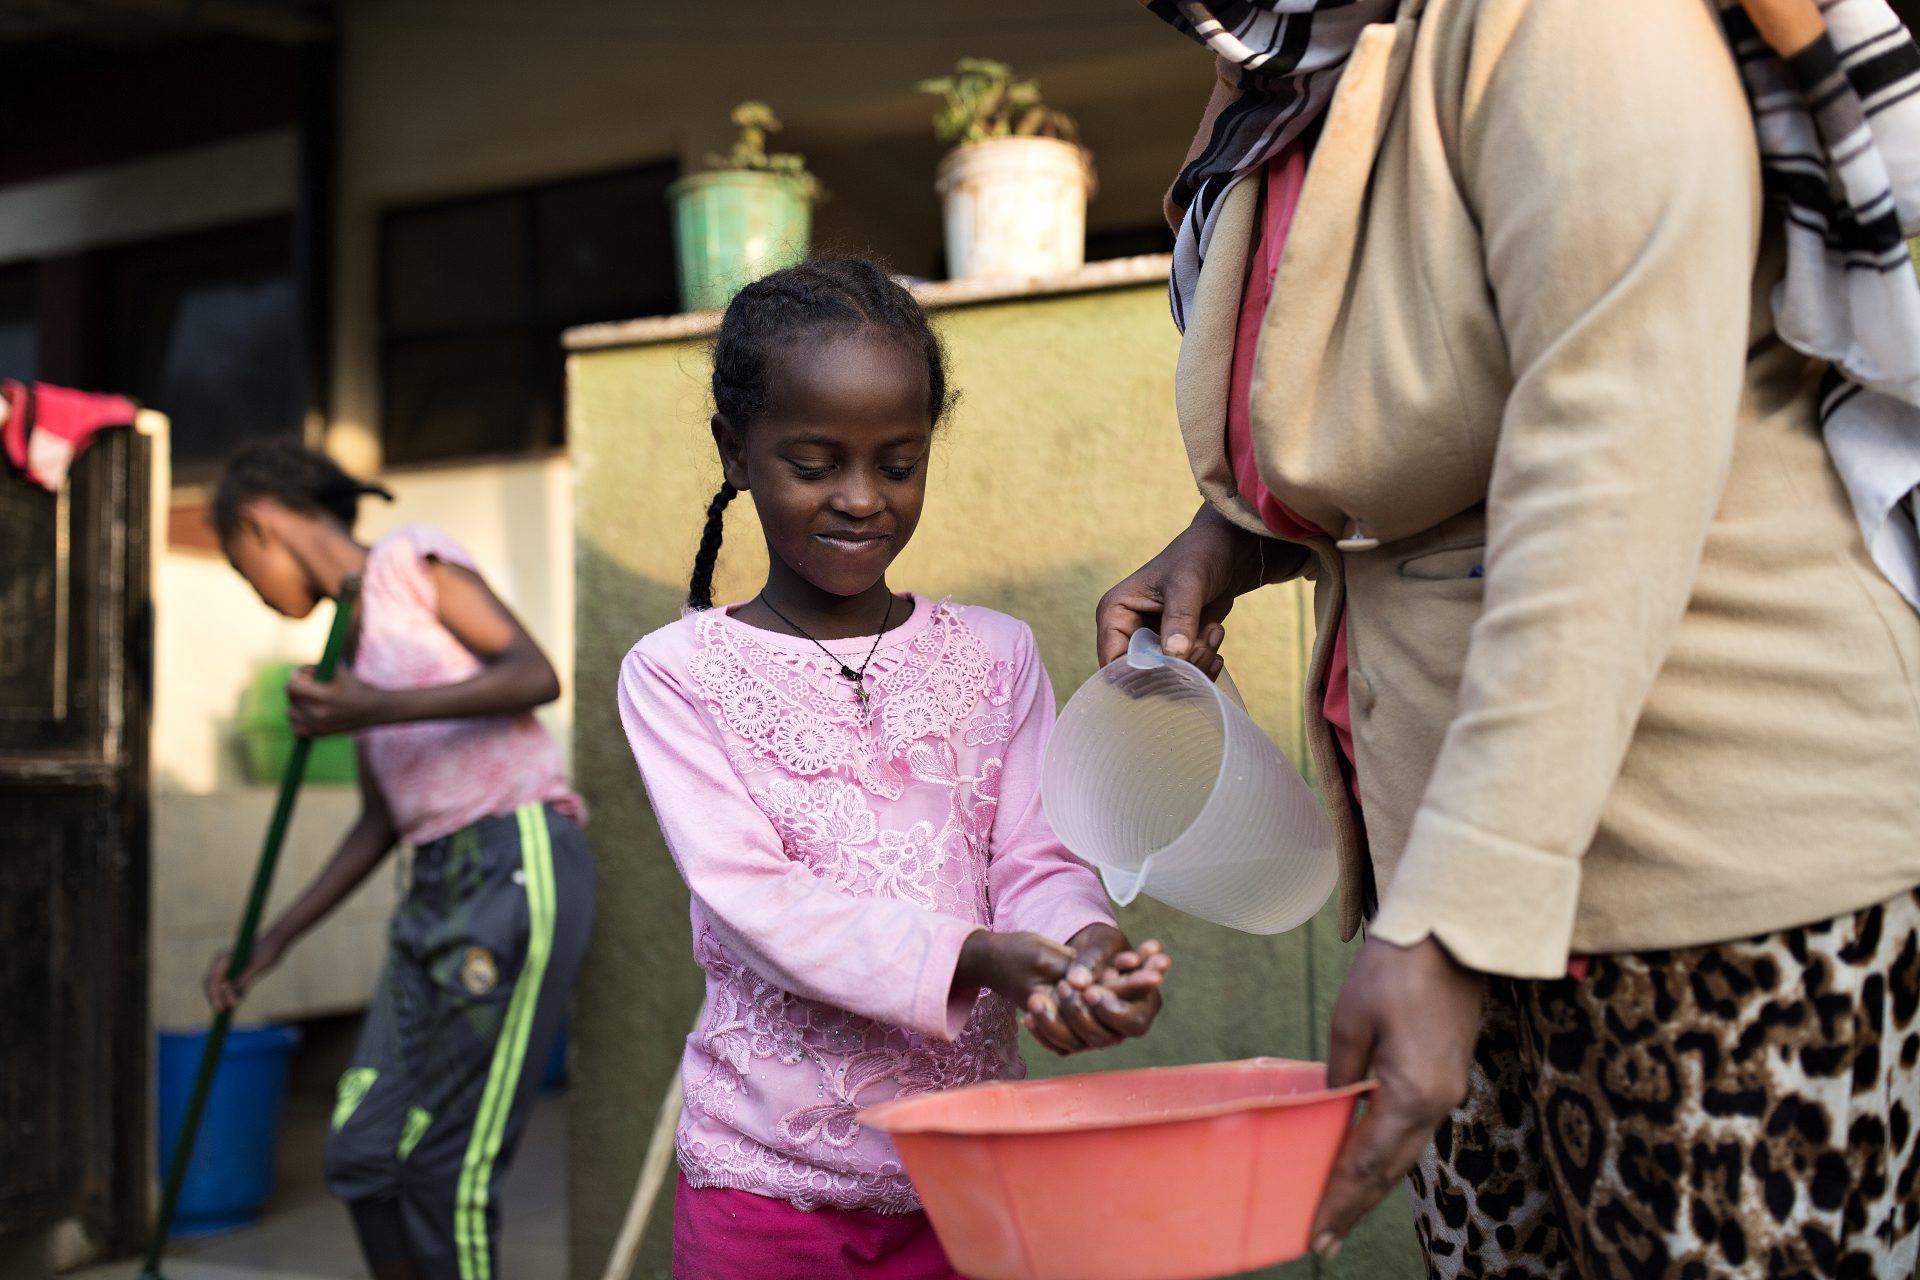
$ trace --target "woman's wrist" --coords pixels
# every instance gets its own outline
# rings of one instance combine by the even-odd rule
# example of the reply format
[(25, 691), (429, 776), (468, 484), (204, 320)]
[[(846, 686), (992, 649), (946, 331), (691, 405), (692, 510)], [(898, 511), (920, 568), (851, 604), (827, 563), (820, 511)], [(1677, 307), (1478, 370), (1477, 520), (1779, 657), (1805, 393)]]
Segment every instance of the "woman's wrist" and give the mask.
[(1269, 540), (1231, 520), (1210, 502), (1203, 502), (1189, 527), (1203, 536), (1220, 540), (1228, 548), (1231, 565), (1231, 594), (1236, 597), (1250, 593), (1265, 584), (1266, 549), (1264, 543)]

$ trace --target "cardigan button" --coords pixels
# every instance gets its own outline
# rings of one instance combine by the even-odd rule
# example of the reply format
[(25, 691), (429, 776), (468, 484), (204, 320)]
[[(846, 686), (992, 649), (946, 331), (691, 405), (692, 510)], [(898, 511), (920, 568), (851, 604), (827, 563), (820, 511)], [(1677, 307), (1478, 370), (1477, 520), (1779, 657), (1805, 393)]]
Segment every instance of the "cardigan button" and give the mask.
[(1349, 667), (1349, 703), (1351, 708), (1363, 715), (1369, 715), (1374, 708), (1377, 700), (1373, 686), (1363, 670), (1357, 667)]
[(1337, 549), (1346, 553), (1372, 551), (1381, 546), (1380, 541), (1367, 533), (1361, 520), (1355, 517), (1350, 523), (1345, 536), (1335, 544)]

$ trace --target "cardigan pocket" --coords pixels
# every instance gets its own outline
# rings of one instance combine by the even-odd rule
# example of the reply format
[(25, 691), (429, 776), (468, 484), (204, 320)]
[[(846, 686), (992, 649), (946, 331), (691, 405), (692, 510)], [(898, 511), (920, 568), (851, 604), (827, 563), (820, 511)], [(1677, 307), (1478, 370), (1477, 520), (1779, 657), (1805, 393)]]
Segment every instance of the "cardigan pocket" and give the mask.
[(1399, 563), (1398, 572), (1402, 578), (1423, 581), (1453, 581), (1480, 580), (1484, 574), (1485, 545), (1482, 541), (1469, 544), (1443, 548), (1418, 554)]

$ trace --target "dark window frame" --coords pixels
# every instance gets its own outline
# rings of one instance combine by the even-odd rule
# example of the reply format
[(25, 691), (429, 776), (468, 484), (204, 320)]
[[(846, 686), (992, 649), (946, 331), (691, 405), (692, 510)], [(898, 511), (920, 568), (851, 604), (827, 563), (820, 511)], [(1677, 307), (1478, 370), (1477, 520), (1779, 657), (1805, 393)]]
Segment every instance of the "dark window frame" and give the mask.
[[(242, 441), (279, 435), (303, 439), (307, 426), (303, 402), (305, 373), (301, 348), (302, 302), (296, 243), (297, 223), (290, 211), (125, 243), (96, 251), (99, 266), (100, 340), (103, 362), (98, 382), (137, 397), (174, 418), (172, 478), (176, 487), (206, 484), (217, 478), (233, 448)], [(193, 421), (143, 384), (137, 335), (151, 332), (141, 316), (144, 290), (206, 280), (205, 264), (224, 256), (235, 262), (263, 263), (272, 257), (283, 272), (291, 293), (284, 366), (284, 417), (247, 420), (229, 441), (201, 456), (189, 456)], [(281, 244), (285, 249), (283, 262), (278, 257)]]
[[(679, 175), (678, 160), (667, 158), (389, 207), (380, 212), (377, 240), (378, 430), (389, 467), (410, 468), (453, 466), (549, 454), (565, 449), (566, 390), (559, 332), (575, 325), (675, 312), (679, 303), (671, 293), (674, 269), (671, 235), (663, 237), (657, 250), (667, 288), (654, 292), (645, 280), (636, 286), (634, 301), (615, 308), (552, 309), (543, 289), (543, 203), (554, 195), (624, 180), (658, 183), (662, 190), (662, 229), (668, 228), (663, 189)], [(435, 448), (430, 438), (423, 446), (408, 447), (397, 404), (396, 354), (412, 347), (417, 354), (435, 345), (517, 338), (530, 435), (540, 416), (551, 411), (546, 442), (505, 448), (483, 445), (457, 450)], [(516, 246), (522, 301), (516, 319), (475, 321), (442, 320), (395, 325), (400, 275), (396, 262), (396, 240), (408, 223), (510, 201), (521, 212)]]

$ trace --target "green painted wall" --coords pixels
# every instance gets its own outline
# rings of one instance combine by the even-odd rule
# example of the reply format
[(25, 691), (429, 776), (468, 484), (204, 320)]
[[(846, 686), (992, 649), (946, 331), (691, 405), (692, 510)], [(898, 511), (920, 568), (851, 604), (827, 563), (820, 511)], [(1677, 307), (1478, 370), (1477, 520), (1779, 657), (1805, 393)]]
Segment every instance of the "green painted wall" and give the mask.
[[(590, 805), (602, 878), (596, 938), (576, 994), (571, 1142), (574, 1277), (598, 1277), (622, 1217), (658, 1107), (701, 993), (688, 938), (686, 894), (660, 839), (618, 722), (613, 692), (619, 662), (635, 639), (676, 617), (706, 504), (719, 480), (707, 433), (706, 344), (690, 341), (576, 354), (570, 370), (570, 446), (577, 477), (577, 772)], [(957, 307), (939, 316), (963, 399), (937, 447), (924, 523), (890, 577), (895, 586), (1004, 609), (1033, 625), (1062, 701), (1095, 670), (1091, 622), (1097, 598), (1187, 521), (1197, 501), (1175, 425), (1172, 387), (1177, 343), (1160, 286)], [(1131, 937), (1160, 936), (1176, 957), (1166, 1012), (1152, 1036), (1118, 1051), (1062, 1062), (1034, 1053), (1035, 1073), (1219, 1060), (1259, 1055), (1322, 1057), (1326, 1017), (1350, 956), (1325, 916), (1293, 934), (1265, 940), (1218, 928), (1148, 903), (1122, 913)], [(1270, 589), (1240, 605), (1230, 623), (1229, 662), (1255, 716), (1298, 760), (1300, 675), (1310, 626), (1299, 588)], [(1269, 1274), (1392, 1280), (1420, 1273), (1404, 1202), (1395, 1195), (1331, 1268), (1308, 1261)], [(766, 555), (748, 502), (731, 510), (716, 599), (745, 599), (763, 582)], [(662, 1198), (636, 1275), (666, 1279), (668, 1203)]]

